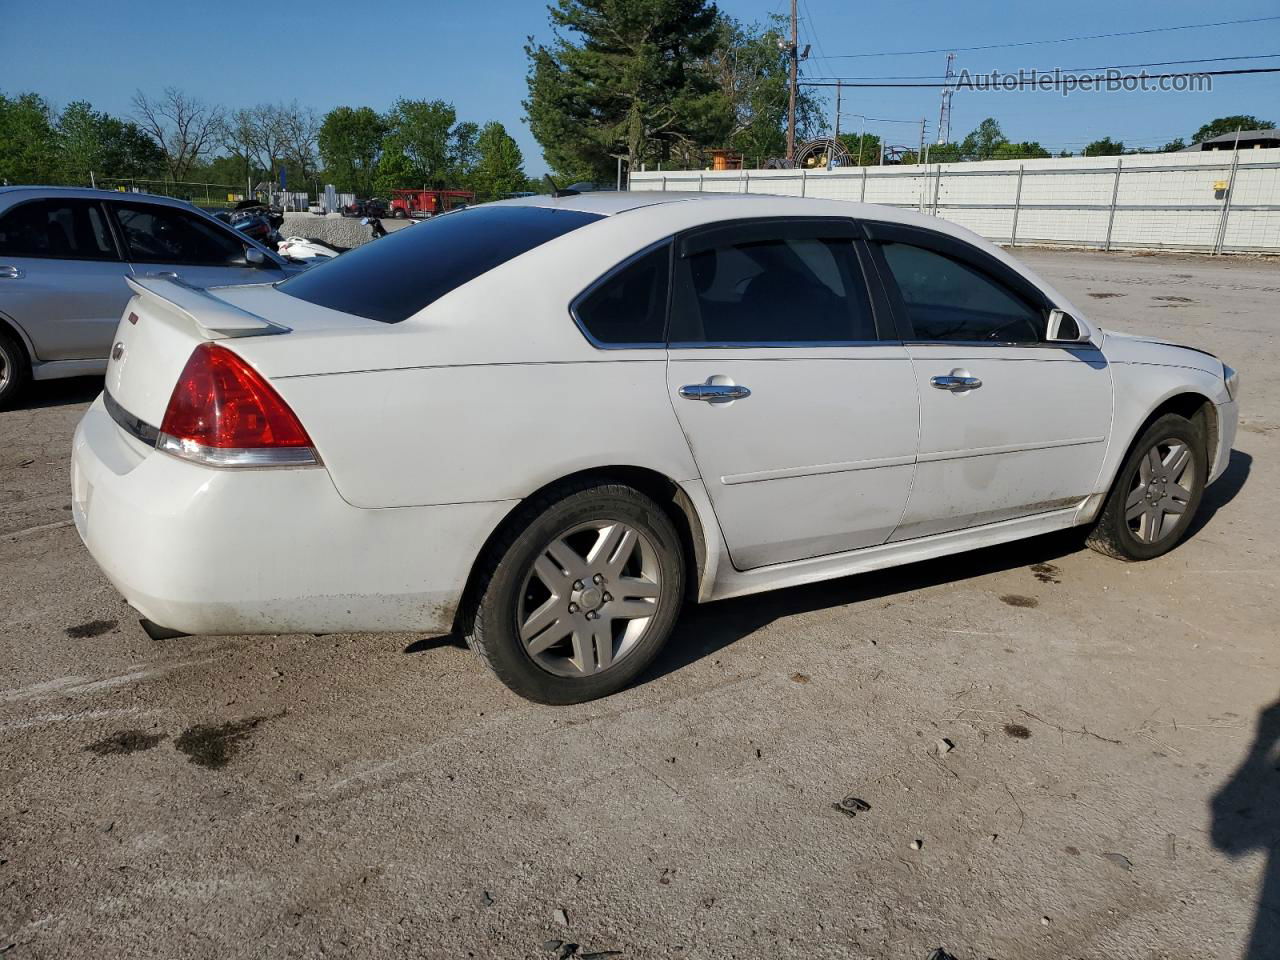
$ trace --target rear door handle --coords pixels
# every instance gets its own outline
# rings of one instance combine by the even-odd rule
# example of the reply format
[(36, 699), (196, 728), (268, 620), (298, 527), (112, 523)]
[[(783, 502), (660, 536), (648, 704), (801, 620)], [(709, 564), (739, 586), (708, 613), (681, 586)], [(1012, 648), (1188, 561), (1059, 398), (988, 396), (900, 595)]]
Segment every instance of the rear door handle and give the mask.
[(22, 269), (16, 266), (0, 264), (0, 279), (21, 279), (24, 275)]
[(750, 389), (745, 386), (736, 384), (709, 383), (685, 385), (679, 388), (679, 394), (682, 398), (712, 403), (723, 403), (746, 398), (751, 395)]
[(975, 389), (983, 386), (980, 378), (968, 376), (932, 376), (930, 382), (934, 388), (953, 392)]

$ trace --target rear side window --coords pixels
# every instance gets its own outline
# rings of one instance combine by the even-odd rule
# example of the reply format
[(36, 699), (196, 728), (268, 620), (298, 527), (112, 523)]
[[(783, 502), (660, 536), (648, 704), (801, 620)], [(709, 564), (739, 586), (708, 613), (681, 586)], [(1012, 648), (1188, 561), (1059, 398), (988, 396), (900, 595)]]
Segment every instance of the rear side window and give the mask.
[(633, 259), (602, 279), (574, 304), (574, 313), (580, 324), (592, 339), (601, 345), (664, 345), (671, 244), (668, 242)]
[(1001, 284), (970, 266), (936, 252), (905, 243), (892, 242), (881, 245), (885, 260), (900, 292), (916, 341), (937, 341), (1040, 342), (1045, 336), (1046, 320), (1044, 313)]
[(156, 205), (115, 203), (111, 205), (124, 236), (130, 259), (135, 262), (201, 265), (226, 265), (240, 260), (245, 255), (245, 243), (231, 230), (215, 222), (177, 208)]
[(118, 260), (117, 254), (101, 209), (96, 202), (83, 200), (44, 200), (22, 204), (0, 218), (0, 255), (62, 259)]
[(596, 214), (529, 206), (488, 206), (444, 215), (410, 226), (342, 255), (279, 284), (279, 291), (324, 307), (386, 323), (399, 323), (454, 289), (537, 246), (601, 218)]
[(838, 343), (872, 341), (878, 337), (853, 244), (849, 239), (788, 231), (787, 235), (717, 243), (676, 260), (670, 341), (687, 345)]

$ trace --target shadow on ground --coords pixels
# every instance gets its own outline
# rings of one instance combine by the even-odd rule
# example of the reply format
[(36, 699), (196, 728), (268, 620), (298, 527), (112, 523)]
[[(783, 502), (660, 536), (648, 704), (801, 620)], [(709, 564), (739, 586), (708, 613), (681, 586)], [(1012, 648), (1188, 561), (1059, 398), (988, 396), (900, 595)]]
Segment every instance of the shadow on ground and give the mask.
[(1252, 853), (1265, 853), (1267, 862), (1257, 903), (1252, 931), (1242, 960), (1273, 960), (1280, 955), (1280, 699), (1260, 713), (1253, 742), (1244, 760), (1211, 801), (1211, 837), (1215, 848), (1234, 859)]
[(24, 392), (16, 398), (16, 402), (8, 409), (19, 410), (44, 408), (92, 402), (103, 391), (103, 380), (101, 376), (72, 378), (61, 380), (37, 381), (27, 384)]

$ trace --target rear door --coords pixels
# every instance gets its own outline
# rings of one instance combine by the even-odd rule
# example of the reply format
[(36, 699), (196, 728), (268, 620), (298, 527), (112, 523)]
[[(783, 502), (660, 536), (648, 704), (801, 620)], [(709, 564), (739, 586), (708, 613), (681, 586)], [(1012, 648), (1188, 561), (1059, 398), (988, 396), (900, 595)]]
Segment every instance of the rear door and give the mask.
[(888, 288), (913, 365), (921, 402), (919, 460), (910, 500), (894, 540), (908, 539), (1071, 507), (1094, 491), (1109, 433), (1112, 409), (1112, 377), (1104, 356), (1092, 344), (1057, 344), (1045, 342), (1047, 314), (1053, 306), (1029, 280), (977, 247), (934, 231), (897, 225), (870, 224), (871, 248)]
[(38, 361), (106, 359), (111, 346), (113, 333), (131, 293), (124, 280), (130, 270), (122, 260), (99, 201), (58, 197), (27, 201), (14, 206), (0, 216), (0, 310), (25, 331), (32, 342)]
[(174, 276), (196, 287), (271, 282), (283, 279), (286, 274), (271, 260), (260, 267), (247, 264), (245, 253), (252, 245), (233, 229), (213, 219), (177, 207), (132, 200), (108, 202), (134, 273)]
[(917, 397), (910, 359), (901, 343), (881, 327), (865, 280), (854, 222), (835, 219), (739, 220), (679, 238), (673, 261), (673, 289), (669, 333), (668, 390), (722, 528), (735, 567), (743, 569), (841, 552), (884, 542), (898, 523), (910, 490), (917, 437)]

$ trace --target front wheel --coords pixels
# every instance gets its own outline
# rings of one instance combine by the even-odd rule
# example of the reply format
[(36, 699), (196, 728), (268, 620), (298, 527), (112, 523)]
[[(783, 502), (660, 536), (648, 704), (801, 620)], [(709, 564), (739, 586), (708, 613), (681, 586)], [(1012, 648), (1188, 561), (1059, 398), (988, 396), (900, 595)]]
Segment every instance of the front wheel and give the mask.
[(684, 555), (678, 533), (667, 514), (650, 497), (633, 488), (614, 484), (598, 484), (555, 491), (526, 506), (526, 521), (492, 551), (486, 576), (481, 584), (468, 642), (507, 686), (528, 699), (550, 704), (579, 703), (621, 690), (649, 665), (668, 639), (682, 605), (685, 578)]
[(1184, 537), (1200, 505), (1207, 479), (1207, 457), (1204, 436), (1195, 423), (1175, 414), (1166, 414), (1150, 425), (1135, 444), (1119, 473), (1102, 511), (1087, 539), (1093, 549), (1115, 558), (1132, 561), (1152, 559), (1168, 552)]

